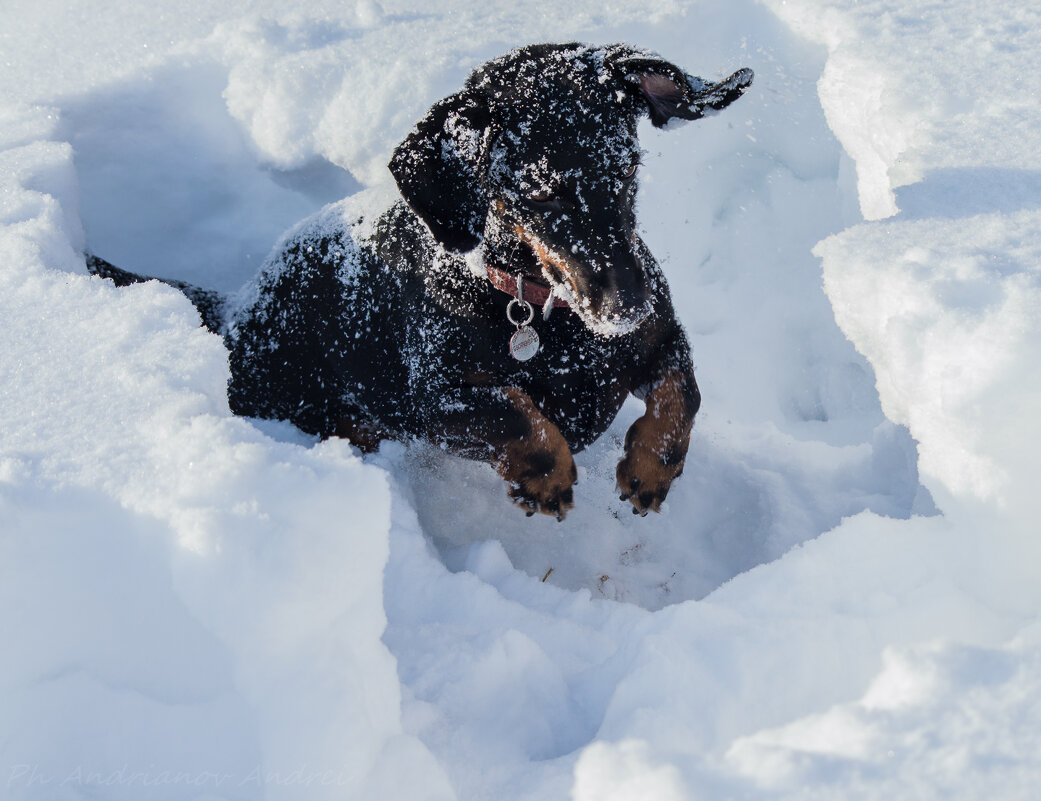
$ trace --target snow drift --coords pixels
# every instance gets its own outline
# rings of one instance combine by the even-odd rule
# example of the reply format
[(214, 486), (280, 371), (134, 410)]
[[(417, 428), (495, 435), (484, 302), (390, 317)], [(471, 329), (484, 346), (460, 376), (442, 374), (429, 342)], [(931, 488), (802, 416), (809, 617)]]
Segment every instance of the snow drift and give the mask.
[[(9, 798), (541, 798), (917, 798), (1030, 797), (1039, 777), (1037, 468), (1041, 220), (1036, 9), (880, 0), (633, 5), (445, 2), (432, 10), (403, 3), (230, 3), (219, 10), (187, 0), (142, 7), (119, 1), (73, 8), (46, 1), (4, 12), (0, 115), (0, 619), (6, 657), (0, 670), (0, 786)], [(758, 85), (731, 113), (658, 136), (647, 125), (639, 213), (691, 339), (704, 398), (686, 472), (659, 517), (635, 520), (611, 491), (621, 434), (640, 411), (635, 401), (581, 458), (575, 510), (562, 525), (517, 514), (492, 470), (425, 448), (390, 444), (363, 461), (345, 441), (313, 442), (285, 424), (232, 418), (227, 409), (227, 356), (182, 295), (157, 283), (119, 289), (85, 274), (84, 246), (125, 267), (228, 291), (247, 281), (282, 230), (326, 203), (383, 181), (388, 152), (431, 102), (456, 89), (472, 65), (526, 41), (633, 41), (707, 77), (751, 65)]]

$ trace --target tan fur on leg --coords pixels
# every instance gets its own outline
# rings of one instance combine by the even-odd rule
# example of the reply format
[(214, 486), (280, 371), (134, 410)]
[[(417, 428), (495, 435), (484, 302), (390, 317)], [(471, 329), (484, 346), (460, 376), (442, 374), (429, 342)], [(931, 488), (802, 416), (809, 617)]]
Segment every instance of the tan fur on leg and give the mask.
[(542, 414), (528, 396), (519, 389), (512, 387), (503, 390), (504, 395), (528, 423), (528, 430), (521, 438), (508, 441), (494, 464), (500, 475), (511, 484), (510, 495), (518, 505), (526, 508), (529, 514), (536, 512), (556, 516), (558, 520), (563, 520), (568, 510), (573, 507), (573, 493), (571, 488), (577, 477), (577, 471), (568, 444), (557, 427)]
[(649, 511), (659, 512), (673, 480), (682, 472), (689, 443), (694, 414), (690, 388), (690, 379), (685, 373), (674, 371), (665, 375), (646, 397), (646, 413), (633, 423), (626, 436), (626, 454), (617, 467), (616, 475), (622, 498), (630, 500), (636, 513), (644, 515)]

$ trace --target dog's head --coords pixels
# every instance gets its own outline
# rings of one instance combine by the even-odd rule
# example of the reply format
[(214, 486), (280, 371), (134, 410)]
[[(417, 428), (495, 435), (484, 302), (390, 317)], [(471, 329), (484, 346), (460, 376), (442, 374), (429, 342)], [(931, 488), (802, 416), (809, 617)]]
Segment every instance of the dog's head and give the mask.
[(640, 156), (636, 124), (643, 113), (659, 128), (675, 118), (692, 120), (726, 107), (751, 85), (752, 71), (742, 69), (716, 85), (691, 76), (656, 55), (617, 45), (596, 48), (572, 44), (528, 46), (475, 69), (462, 91), (437, 103), (395, 151), (390, 168), (406, 201), (445, 249), (471, 251), (487, 237), (501, 252), (519, 244), (541, 267), (544, 277), (593, 331), (606, 335), (623, 334), (637, 327), (650, 311), (649, 291), (635, 224), (636, 175)]

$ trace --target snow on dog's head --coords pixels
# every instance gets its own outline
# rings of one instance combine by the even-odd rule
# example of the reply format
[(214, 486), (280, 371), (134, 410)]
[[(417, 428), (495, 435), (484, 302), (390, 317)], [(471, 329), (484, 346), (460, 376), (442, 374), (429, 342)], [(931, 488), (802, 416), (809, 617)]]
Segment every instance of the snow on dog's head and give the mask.
[(623, 45), (599, 47), (569, 44), (530, 46), (513, 51), (474, 70), (461, 91), (437, 103), (395, 151), (390, 168), (407, 203), (425, 223), (440, 246), (461, 253), (483, 245), (485, 259), (510, 271), (542, 276), (594, 333), (610, 337), (632, 332), (651, 314), (652, 279), (647, 268), (648, 254), (636, 231), (635, 204), (640, 153), (636, 124), (645, 113), (658, 128), (675, 119), (696, 119), (730, 104), (751, 84), (752, 72), (744, 69), (715, 85), (696, 78), (658, 56)]

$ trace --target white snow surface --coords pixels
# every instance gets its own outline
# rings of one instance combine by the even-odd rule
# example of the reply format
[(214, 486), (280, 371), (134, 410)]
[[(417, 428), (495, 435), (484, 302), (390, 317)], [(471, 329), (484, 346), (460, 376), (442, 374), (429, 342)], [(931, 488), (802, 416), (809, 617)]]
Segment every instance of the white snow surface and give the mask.
[[(1041, 8), (1034, 4), (909, 0), (721, 0), (656, 2), (381, 2), (38, 0), (0, 8), (0, 641), (0, 797), (14, 799), (497, 799), (1034, 799), (1041, 776), (1041, 587), (1037, 579), (1041, 422)], [(316, 443), (284, 423), (233, 418), (226, 405), (226, 352), (180, 293), (154, 282), (121, 289), (85, 273), (85, 247), (125, 268), (231, 292), (246, 283), (284, 230), (332, 200), (386, 186), (388, 153), (431, 103), (459, 87), (471, 67), (520, 43), (629, 40), (711, 80), (746, 65), (757, 71), (751, 92), (720, 115), (661, 133), (644, 125), (639, 215), (690, 337), (704, 399), (686, 469), (660, 516), (633, 517), (614, 494), (613, 473), (626, 427), (642, 410), (635, 400), (579, 462), (576, 508), (562, 524), (513, 510), (492, 468), (393, 442), (364, 459), (344, 440)]]

